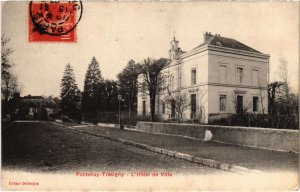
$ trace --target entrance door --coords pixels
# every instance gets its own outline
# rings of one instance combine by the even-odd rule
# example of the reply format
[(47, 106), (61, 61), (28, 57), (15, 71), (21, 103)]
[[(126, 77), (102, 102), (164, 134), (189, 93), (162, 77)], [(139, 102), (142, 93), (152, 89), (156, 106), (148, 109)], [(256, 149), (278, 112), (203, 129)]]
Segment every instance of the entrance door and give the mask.
[(144, 117), (146, 114), (146, 101), (143, 101), (143, 104), (142, 113)]
[(196, 94), (191, 94), (191, 119), (194, 119), (196, 116)]
[(243, 114), (243, 96), (237, 96), (237, 113), (241, 114), (242, 112)]

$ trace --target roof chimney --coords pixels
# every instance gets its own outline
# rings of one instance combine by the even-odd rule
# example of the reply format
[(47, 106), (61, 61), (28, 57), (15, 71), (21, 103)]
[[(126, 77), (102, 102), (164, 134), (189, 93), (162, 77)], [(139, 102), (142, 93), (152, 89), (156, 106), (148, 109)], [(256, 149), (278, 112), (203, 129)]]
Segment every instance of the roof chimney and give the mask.
[(204, 35), (204, 43), (206, 41), (212, 36), (210, 32), (206, 32)]

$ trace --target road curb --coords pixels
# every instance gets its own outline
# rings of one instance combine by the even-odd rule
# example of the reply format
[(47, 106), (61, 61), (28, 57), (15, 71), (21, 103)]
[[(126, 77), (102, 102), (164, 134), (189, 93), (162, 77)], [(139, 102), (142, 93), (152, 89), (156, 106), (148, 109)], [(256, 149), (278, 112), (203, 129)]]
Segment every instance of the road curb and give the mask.
[(187, 154), (160, 148), (151, 146), (144, 144), (131, 141), (119, 138), (117, 138), (101, 134), (91, 132), (83, 130), (79, 130), (74, 128), (62, 125), (55, 123), (55, 124), (71, 130), (74, 131), (100, 137), (132, 146), (150, 151), (161, 154), (176, 158), (185, 160), (191, 162), (215, 168), (240, 174), (248, 174), (252, 172), (258, 173), (263, 171), (256, 170), (252, 170), (245, 167), (234, 165), (230, 165), (226, 163), (219, 162), (212, 159), (208, 159), (199, 157), (197, 157)]

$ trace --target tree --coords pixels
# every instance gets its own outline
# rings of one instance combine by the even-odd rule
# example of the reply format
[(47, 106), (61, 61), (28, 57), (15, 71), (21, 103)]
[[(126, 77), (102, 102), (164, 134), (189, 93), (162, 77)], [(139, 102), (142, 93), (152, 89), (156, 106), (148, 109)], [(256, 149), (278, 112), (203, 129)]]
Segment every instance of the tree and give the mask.
[(206, 123), (204, 122), (208, 121), (206, 113), (205, 105), (208, 101), (207, 95), (208, 95), (207, 89), (199, 89), (199, 94), (198, 99), (199, 97), (199, 101), (198, 103), (197, 101), (199, 110), (198, 117), (198, 122), (201, 123)]
[(150, 100), (151, 121), (154, 121), (155, 115), (155, 101), (157, 93), (165, 89), (164, 81), (165, 77), (162, 73), (163, 70), (167, 67), (169, 63), (167, 59), (163, 58), (157, 59), (152, 59), (148, 58), (143, 61), (143, 63), (139, 65), (140, 70), (139, 68), (141, 75), (142, 73), (143, 81), (142, 85), (147, 91), (148, 96), (149, 94)]
[(10, 74), (2, 76), (2, 83), (1, 85), (2, 97), (4, 101), (5, 102), (9, 101), (13, 97), (15, 93), (19, 93), (20, 91), (18, 84), (17, 78), (13, 74)]
[(279, 74), (279, 76), (281, 80), (280, 92), (280, 96), (278, 99), (277, 104), (278, 112), (281, 114), (290, 116), (290, 115), (294, 114), (297, 109), (295, 109), (299, 106), (295, 106), (294, 95), (291, 91), (289, 84), (289, 75), (287, 66), (288, 64), (286, 60), (282, 59), (280, 59)]
[(118, 84), (116, 81), (112, 80), (104, 80), (101, 87), (103, 87), (100, 89), (104, 91), (102, 91), (102, 95), (103, 101), (104, 101), (102, 105), (103, 111), (117, 111), (118, 109), (118, 97), (117, 99), (118, 93)]
[(186, 108), (190, 107), (190, 102), (188, 99), (186, 94), (179, 91), (177, 91), (173, 93), (170, 92), (168, 88), (168, 94), (165, 96), (164, 101), (167, 107), (170, 108), (172, 107), (172, 104), (175, 108), (175, 112), (178, 120), (180, 123), (183, 119), (183, 114)]
[(126, 99), (126, 103), (128, 103), (129, 118), (130, 120), (131, 112), (132, 110), (136, 110), (134, 105), (137, 101), (137, 82), (138, 76), (140, 73), (139, 69), (139, 65), (134, 62), (136, 61), (130, 60), (126, 66), (117, 76), (118, 78), (119, 90), (122, 97)]
[(280, 59), (279, 74), (279, 78), (280, 76), (282, 83), (283, 81), (283, 90), (285, 94), (286, 99), (290, 98), (289, 97), (290, 91), (289, 85), (288, 72), (287, 65), (287, 61), (283, 59)]
[(10, 60), (9, 57), (14, 51), (12, 48), (8, 48), (7, 45), (7, 44), (10, 40), (11, 39), (7, 38), (2, 34), (1, 39), (1, 74), (2, 78), (8, 75), (10, 75), (9, 69), (11, 68), (13, 64)]
[(258, 91), (259, 95), (259, 101), (261, 108), (262, 115), (263, 114), (265, 114), (266, 106), (264, 105), (264, 101), (267, 95), (265, 93), (266, 89), (261, 86), (259, 88), (259, 93)]
[(69, 115), (72, 117), (76, 117), (77, 107), (76, 100), (77, 94), (79, 90), (76, 83), (73, 69), (69, 63), (68, 63), (65, 68), (63, 76), (60, 87), (61, 87), (61, 95), (60, 93), (61, 99), (61, 104), (60, 104), (63, 116), (64, 115)]
[(22, 91), (21, 90), (18, 84), (17, 77), (13, 74), (12, 74), (10, 70), (13, 65), (9, 57), (13, 53), (14, 49), (7, 47), (7, 43), (11, 40), (3, 35), (1, 37), (1, 93), (2, 99), (1, 101), (2, 105), (2, 114), (7, 114), (12, 112), (10, 108), (10, 106), (9, 101), (14, 98), (14, 95), (18, 94)]
[(4, 106), (8, 101), (9, 99), (13, 98), (14, 94), (20, 92), (20, 87), (19, 89), (17, 78), (16, 76), (12, 74), (10, 70), (13, 65), (13, 64), (10, 60), (10, 56), (13, 52), (14, 51), (12, 48), (8, 48), (7, 45), (7, 43), (11, 40), (3, 35), (1, 37), (1, 83), (2, 99), (4, 102)]
[(268, 111), (270, 115), (273, 115), (276, 111), (276, 103), (277, 99), (282, 97), (282, 93), (281, 90), (284, 83), (280, 81), (276, 81), (271, 83), (268, 85)]
[(95, 57), (93, 57), (91, 62), (88, 67), (85, 78), (84, 85), (84, 89), (82, 99), (82, 108), (83, 112), (86, 112), (91, 113), (98, 116), (98, 114), (100, 110), (101, 88), (101, 83), (103, 83), (103, 79), (101, 75), (101, 71), (100, 70), (99, 65)]

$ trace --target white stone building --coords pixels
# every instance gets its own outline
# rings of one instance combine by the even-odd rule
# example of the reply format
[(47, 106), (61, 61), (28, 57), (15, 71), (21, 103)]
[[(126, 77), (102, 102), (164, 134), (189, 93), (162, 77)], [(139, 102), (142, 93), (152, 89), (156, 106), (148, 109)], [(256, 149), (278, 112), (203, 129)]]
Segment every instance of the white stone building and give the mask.
[[(269, 55), (264, 54), (241, 43), (236, 40), (209, 33), (205, 33), (203, 43), (191, 50), (187, 52), (182, 51), (178, 46), (179, 41), (174, 38), (170, 43), (169, 57), (171, 62), (168, 68), (163, 71), (167, 78), (166, 82), (170, 93), (185, 95), (188, 100), (188, 105), (185, 109), (182, 118), (185, 120), (201, 120), (206, 123), (211, 120), (231, 114), (243, 112), (258, 113), (267, 113), (268, 101), (267, 94), (267, 90), (269, 71)], [(176, 112), (173, 105), (166, 106), (164, 99), (168, 91), (158, 94), (156, 101), (156, 114), (161, 116), (164, 119), (176, 118)], [(138, 115), (143, 116), (150, 115), (150, 103), (149, 96), (139, 91), (138, 96)]]

